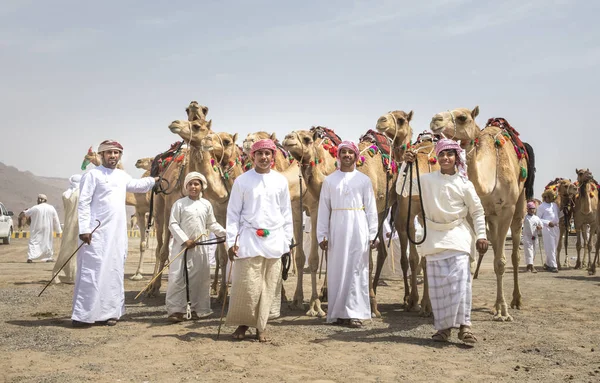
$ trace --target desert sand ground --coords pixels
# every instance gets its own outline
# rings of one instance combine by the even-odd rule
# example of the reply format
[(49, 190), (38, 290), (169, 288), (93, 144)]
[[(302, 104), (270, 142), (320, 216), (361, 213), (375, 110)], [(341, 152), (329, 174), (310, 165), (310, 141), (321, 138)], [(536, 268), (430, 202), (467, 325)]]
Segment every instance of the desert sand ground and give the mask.
[[(432, 318), (423, 318), (402, 308), (403, 289), (401, 280), (387, 280), (387, 286), (379, 286), (378, 295), (383, 318), (367, 322), (364, 329), (349, 329), (325, 324), (323, 319), (307, 317), (303, 311), (292, 311), (283, 303), (281, 318), (273, 321), (270, 330), (273, 341), (265, 345), (251, 340), (236, 342), (229, 339), (234, 328), (224, 327), (220, 340), (216, 340), (221, 305), (213, 301), (214, 316), (199, 321), (171, 324), (167, 323), (164, 302), (164, 283), (161, 295), (156, 298), (132, 299), (148, 280), (135, 282), (125, 279), (127, 313), (115, 327), (70, 328), (72, 285), (51, 285), (40, 298), (36, 296), (50, 278), (53, 263), (25, 264), (27, 239), (18, 239), (0, 249), (0, 381), (15, 382), (176, 382), (191, 381), (214, 382), (353, 382), (424, 381), (447, 382), (563, 381), (600, 382), (600, 276), (589, 277), (585, 271), (569, 269), (556, 274), (544, 272), (532, 274), (521, 271), (520, 278), (525, 305), (523, 310), (510, 310), (515, 322), (502, 323), (491, 321), (496, 289), (491, 252), (486, 255), (479, 278), (473, 282), (473, 328), (480, 341), (473, 350), (461, 345), (454, 333), (452, 343), (440, 344), (429, 340), (433, 331)], [(137, 265), (137, 239), (132, 238), (126, 268), (127, 278)], [(510, 303), (512, 291), (512, 268), (508, 266), (505, 278), (506, 298)], [(296, 279), (292, 276), (285, 284), (289, 297), (293, 293)], [(152, 252), (147, 252), (146, 272), (152, 271)], [(305, 275), (305, 286), (310, 286), (309, 277)], [(541, 263), (536, 255), (536, 267)]]

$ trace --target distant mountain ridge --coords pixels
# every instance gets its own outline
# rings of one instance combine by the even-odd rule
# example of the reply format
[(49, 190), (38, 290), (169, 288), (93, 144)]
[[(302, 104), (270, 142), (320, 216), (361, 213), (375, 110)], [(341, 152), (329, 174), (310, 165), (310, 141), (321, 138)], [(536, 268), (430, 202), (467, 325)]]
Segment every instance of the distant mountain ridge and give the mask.
[(69, 187), (69, 181), (65, 178), (59, 178), (38, 176), (28, 171), (21, 171), (14, 167), (6, 165), (0, 161), (0, 200), (8, 210), (13, 211), (15, 215), (13, 218), (15, 228), (17, 224), (16, 218), (20, 212), (27, 208), (34, 206), (37, 202), (37, 194), (45, 194), (48, 198), (48, 203), (52, 205), (56, 208), (61, 222), (63, 222), (63, 212), (62, 193)]

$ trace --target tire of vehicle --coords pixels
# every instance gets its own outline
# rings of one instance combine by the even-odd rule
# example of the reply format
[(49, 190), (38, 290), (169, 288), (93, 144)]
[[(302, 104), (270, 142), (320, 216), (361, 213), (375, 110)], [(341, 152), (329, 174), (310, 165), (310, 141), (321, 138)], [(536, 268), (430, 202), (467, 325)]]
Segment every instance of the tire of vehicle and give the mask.
[(10, 242), (12, 235), (12, 228), (10, 228), (9, 231), (8, 236), (4, 238), (3, 239), (3, 244), (8, 245), (10, 244)]

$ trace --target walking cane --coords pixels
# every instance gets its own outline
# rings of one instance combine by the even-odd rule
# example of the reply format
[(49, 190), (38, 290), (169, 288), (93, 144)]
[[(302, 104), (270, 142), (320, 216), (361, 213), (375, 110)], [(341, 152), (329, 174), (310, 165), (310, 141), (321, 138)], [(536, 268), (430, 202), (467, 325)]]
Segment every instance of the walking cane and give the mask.
[(474, 274), (473, 279), (477, 279), (480, 268), (484, 255), (484, 253), (479, 253), (479, 256), (477, 265), (476, 270)]
[[(222, 310), (219, 322), (217, 337), (216, 339), (219, 340), (224, 314), (225, 307), (227, 302), (228, 290), (228, 286), (231, 281), (231, 275), (233, 267), (233, 261), (231, 261), (230, 269), (228, 273), (228, 276), (225, 287), (225, 292), (223, 302)], [(234, 246), (233, 244), (234, 249), (236, 247), (238, 242), (239, 234), (238, 234), (235, 239)]]
[[(46, 289), (53, 281), (57, 276), (69, 262), (71, 259), (85, 243), (86, 242), (82, 242), (68, 259), (63, 264), (60, 268), (46, 285), (43, 289), (38, 295), (39, 298)], [(101, 224), (100, 220), (95, 219), (98, 223), (96, 227), (94, 228), (90, 234), (90, 236), (92, 235)]]
[[(188, 249), (184, 248), (173, 258), (164, 266), (162, 270), (156, 274), (146, 286), (138, 293), (134, 299), (134, 300), (138, 299), (141, 294), (146, 291), (159, 276), (161, 276), (164, 271), (180, 256)], [(197, 242), (201, 237), (206, 236), (208, 236), (204, 233), (197, 237), (193, 242)]]

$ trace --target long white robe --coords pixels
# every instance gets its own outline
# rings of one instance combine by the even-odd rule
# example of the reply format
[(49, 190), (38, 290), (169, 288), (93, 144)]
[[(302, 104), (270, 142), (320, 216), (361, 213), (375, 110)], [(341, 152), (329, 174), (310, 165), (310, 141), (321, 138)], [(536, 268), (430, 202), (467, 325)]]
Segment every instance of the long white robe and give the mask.
[[(543, 223), (542, 234), (544, 246), (544, 250), (546, 255), (546, 265), (551, 268), (557, 268), (556, 255), (556, 251), (560, 234), (559, 221), (559, 210), (556, 203), (548, 203), (544, 202), (537, 208), (537, 215)], [(554, 227), (549, 226), (550, 222), (554, 223)]]
[(527, 265), (533, 265), (537, 245), (539, 240), (538, 237), (538, 232), (537, 228), (543, 226), (542, 222), (539, 217), (535, 215), (531, 215), (527, 214), (524, 220), (523, 227), (523, 244), (525, 263)]
[(124, 268), (128, 247), (127, 226), (128, 218), (125, 204), (126, 192), (145, 193), (151, 189), (155, 182), (151, 176), (135, 180), (121, 169), (110, 169), (100, 166), (85, 173), (80, 181), (80, 195), (78, 207), (79, 234), (91, 233), (97, 224), (96, 219), (102, 223), (93, 234), (91, 244), (82, 246), (77, 255), (77, 272), (74, 291), (72, 320), (89, 323), (111, 319), (118, 319), (125, 313), (124, 298)]
[(58, 215), (54, 207), (48, 203), (44, 202), (30, 208), (25, 211), (25, 215), (31, 218), (30, 233), (30, 237), (28, 245), (28, 259), (33, 260), (44, 256), (48, 259), (52, 259), (53, 255), (53, 240), (54, 232), (58, 233), (62, 233)]
[[(248, 325), (264, 331), (267, 319), (279, 316), (280, 308), (280, 296), (282, 283), (280, 257), (289, 251), (293, 236), (293, 220), (287, 179), (275, 170), (265, 174), (257, 173), (253, 168), (236, 179), (231, 192), (227, 212), (227, 247), (234, 246), (238, 235), (238, 258), (245, 261), (249, 258), (256, 258), (249, 262), (233, 262), (231, 297), (226, 325)], [(257, 229), (267, 229), (270, 234), (264, 238), (257, 235)]]
[(333, 322), (337, 319), (371, 319), (369, 293), (369, 245), (376, 238), (378, 227), (378, 219), (376, 203), (371, 181), (367, 176), (355, 170), (348, 172), (338, 170), (325, 178), (320, 195), (317, 226), (317, 239), (320, 244), (326, 237), (328, 241), (328, 260), (327, 275), (328, 303), (327, 322)]
[(62, 270), (55, 280), (56, 283), (73, 283), (75, 276), (76, 255), (68, 261), (68, 259), (75, 251), (79, 243), (79, 229), (77, 212), (79, 197), (79, 187), (64, 191), (62, 198), (64, 209), (64, 228), (59, 253), (53, 271), (53, 276), (62, 266)]
[[(184, 257), (187, 257), (188, 288), (190, 296), (191, 310), (196, 312), (199, 317), (209, 316), (212, 312), (210, 305), (210, 247), (202, 245), (187, 250), (187, 255), (181, 255), (169, 265), (169, 276), (166, 297), (166, 305), (168, 314), (179, 313), (185, 313), (187, 305), (186, 294), (186, 284), (184, 270)], [(188, 197), (184, 197), (175, 202), (172, 207), (169, 222), (169, 227), (174, 239), (171, 258), (176, 256), (184, 248), (183, 244), (188, 240), (204, 241), (209, 239), (209, 232), (221, 236), (226, 236), (226, 231), (215, 219), (212, 205), (205, 199), (192, 200)], [(198, 239), (202, 234), (206, 234)]]

